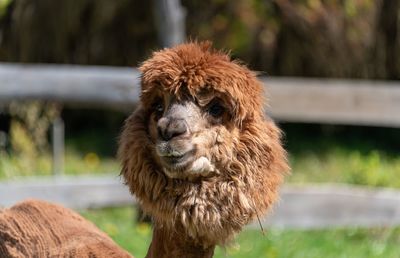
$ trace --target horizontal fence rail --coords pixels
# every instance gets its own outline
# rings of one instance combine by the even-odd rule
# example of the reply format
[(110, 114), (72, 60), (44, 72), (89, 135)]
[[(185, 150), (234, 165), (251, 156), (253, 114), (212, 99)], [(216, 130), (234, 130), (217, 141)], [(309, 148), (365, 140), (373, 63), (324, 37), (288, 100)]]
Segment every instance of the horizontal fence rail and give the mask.
[(261, 78), (269, 90), (271, 102), (270, 103), (272, 116), (281, 121), (296, 122), (302, 122), (359, 125), (400, 127), (400, 82), (386, 81), (354, 80), (324, 79), (286, 78)]
[[(391, 189), (379, 189), (375, 188), (320, 184), (321, 185), (306, 185), (302, 186), (288, 185), (284, 186), (281, 191), (281, 200), (270, 214), (261, 220), (264, 225), (291, 228), (317, 228), (349, 226), (387, 226), (400, 225), (400, 191)], [(92, 177), (86, 176), (73, 177), (58, 177), (13, 181), (0, 182), (0, 206), (7, 207), (28, 198), (36, 198), (58, 203), (74, 209), (99, 208), (104, 207), (127, 205), (134, 204), (135, 200), (117, 176)], [(258, 221), (249, 226), (258, 229)]]
[(90, 105), (122, 108), (133, 105), (138, 102), (139, 73), (137, 69), (124, 67), (79, 66), (61, 65), (20, 65), (0, 64), (0, 103), (7, 103), (14, 100), (40, 100), (55, 101), (73, 105)]
[[(260, 77), (267, 89), (267, 98), (271, 100), (266, 111), (279, 121), (290, 122), (303, 122), (377, 126), (400, 127), (400, 82), (380, 81), (296, 78)], [(92, 105), (125, 109), (137, 104), (139, 96), (140, 74), (138, 69), (121, 67), (85, 66), (57, 65), (28, 65), (0, 63), (0, 105), (15, 100), (27, 100), (36, 99), (62, 102), (68, 105)]]
[[(353, 227), (361, 226), (364, 227), (373, 227), (378, 226), (383, 227), (400, 225), (400, 191), (394, 189), (366, 187), (350, 185), (332, 184), (319, 184), (317, 185), (300, 185), (302, 186), (288, 185), (282, 188), (282, 192), (281, 201), (274, 210), (266, 219), (264, 223), (271, 226), (294, 228), (311, 228), (344, 227), (348, 226)], [(257, 227), (256, 223), (252, 225)]]
[(8, 207), (26, 199), (34, 198), (48, 201), (58, 203), (70, 208), (79, 209), (113, 207), (124, 205), (128, 205), (134, 203), (134, 198), (129, 193), (128, 188), (123, 186), (122, 182), (118, 176), (68, 176), (46, 177), (42, 176), (29, 178), (25, 177), (14, 181), (0, 181), (0, 206)]

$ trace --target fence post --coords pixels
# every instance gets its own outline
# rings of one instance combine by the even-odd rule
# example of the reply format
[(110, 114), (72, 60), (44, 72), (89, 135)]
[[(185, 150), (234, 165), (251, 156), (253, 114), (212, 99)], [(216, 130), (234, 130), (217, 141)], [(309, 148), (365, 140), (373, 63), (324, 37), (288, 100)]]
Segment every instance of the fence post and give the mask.
[(52, 154), (53, 152), (52, 161), (52, 168), (53, 176), (58, 176), (63, 174), (64, 172), (64, 123), (62, 119), (58, 116), (53, 122), (52, 131)]
[(185, 21), (186, 11), (182, 5), (181, 6), (180, 0), (153, 0), (154, 8), (154, 12), (157, 30), (159, 39), (161, 41), (162, 47), (171, 47), (180, 43), (184, 42), (185, 38)]

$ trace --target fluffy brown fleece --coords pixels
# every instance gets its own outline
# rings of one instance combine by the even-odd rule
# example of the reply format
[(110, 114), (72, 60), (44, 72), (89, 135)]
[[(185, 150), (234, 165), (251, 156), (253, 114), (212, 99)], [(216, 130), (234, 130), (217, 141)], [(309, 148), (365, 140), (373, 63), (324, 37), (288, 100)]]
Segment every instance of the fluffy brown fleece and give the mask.
[(111, 238), (101, 231), (93, 224), (71, 210), (57, 205), (37, 200), (28, 200), (15, 205), (8, 209), (0, 210), (0, 258), (52, 257), (83, 257), (114, 258), (134, 258), (116, 245)]
[[(143, 63), (140, 68), (142, 72), (141, 105), (127, 120), (120, 139), (119, 156), (122, 162), (122, 174), (131, 191), (138, 199), (144, 211), (152, 216), (157, 227), (188, 236), (197, 243), (205, 247), (226, 243), (249, 222), (258, 216), (262, 216), (278, 198), (278, 189), (288, 168), (285, 152), (281, 145), (281, 132), (277, 127), (264, 113), (264, 97), (263, 86), (254, 73), (239, 63), (231, 60), (227, 54), (212, 49), (209, 43), (189, 43), (155, 52), (151, 58)], [(214, 141), (198, 149), (199, 156), (204, 156), (211, 160), (216, 172), (210, 176), (193, 179), (185, 178), (174, 178), (167, 176), (154, 151), (155, 147), (150, 134), (153, 130), (151, 105), (152, 97), (156, 91), (172, 94), (178, 98), (188, 95), (200, 103), (205, 98), (216, 96), (222, 100), (230, 112), (219, 126), (218, 135)]]

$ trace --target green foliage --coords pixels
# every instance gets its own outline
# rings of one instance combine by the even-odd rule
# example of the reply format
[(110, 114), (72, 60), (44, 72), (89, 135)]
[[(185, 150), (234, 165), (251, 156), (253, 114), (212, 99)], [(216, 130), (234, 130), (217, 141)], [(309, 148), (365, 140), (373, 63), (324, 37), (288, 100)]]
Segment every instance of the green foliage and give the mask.
[[(45, 103), (37, 101), (30, 102), (13, 102), (7, 107), (6, 111), (10, 114), (11, 120), (8, 135), (0, 131), (0, 179), (4, 178), (8, 179), (23, 176), (31, 176), (50, 175), (52, 171), (52, 160), (50, 144), (50, 133), (52, 124), (55, 118), (60, 115), (60, 109), (59, 105), (52, 103)], [(110, 153), (111, 145), (115, 145), (116, 138), (110, 137), (108, 138), (101, 134), (89, 132), (78, 137), (68, 138), (66, 143), (65, 164), (65, 174), (70, 175), (81, 174), (104, 173), (118, 173), (119, 167), (116, 161), (108, 155), (103, 155), (104, 149), (108, 149), (108, 154)], [(106, 142), (105, 138), (110, 140)]]
[[(10, 179), (25, 176), (40, 176), (51, 175), (52, 171), (52, 164), (51, 155), (48, 153), (40, 155), (34, 158), (26, 155), (23, 156), (10, 154), (4, 151), (0, 151), (0, 179)], [(65, 175), (97, 174), (112, 173), (116, 175), (119, 173), (119, 166), (117, 161), (113, 158), (99, 156), (95, 151), (80, 153), (72, 148), (68, 148), (65, 157)]]
[[(345, 229), (313, 230), (292, 230), (272, 229), (267, 232), (265, 236), (258, 230), (245, 230), (240, 234), (235, 242), (225, 248), (217, 248), (215, 258), (241, 258), (246, 257), (253, 258), (259, 258), (263, 257), (270, 258), (318, 258), (322, 257), (327, 258), (335, 258), (339, 257), (348, 258), (396, 258), (400, 256), (400, 251), (398, 247), (400, 244), (400, 228), (376, 228), (372, 229), (350, 228)], [(101, 210), (91, 210), (82, 212), (83, 216), (95, 223), (101, 229), (111, 236), (120, 246), (128, 251), (136, 257), (144, 257), (150, 244), (151, 234), (151, 229), (149, 225), (145, 224), (136, 224), (134, 219), (135, 215), (135, 210), (129, 206), (124, 208), (116, 208)]]
[(10, 179), (22, 176), (50, 175), (51, 167), (51, 160), (49, 156), (41, 156), (35, 157), (27, 155), (16, 155), (10, 154), (3, 150), (0, 150), (0, 179)]
[[(398, 1), (346, 0), (338, 1), (314, 0), (298, 0), (294, 1), (280, 0), (201, 0), (181, 0), (187, 12), (186, 19), (186, 31), (188, 38), (203, 40), (212, 40), (218, 48), (231, 49), (234, 55), (249, 64), (253, 69), (275, 75), (396, 79), (400, 78), (400, 63), (397, 58), (400, 46), (395, 34), (399, 29), (399, 11), (400, 5)], [(133, 66), (144, 60), (157, 45), (156, 27), (152, 13), (152, 6), (148, 1), (128, 0), (113, 1), (105, 0), (89, 0), (75, 1), (65, 0), (51, 1), (29, 0), (0, 0), (0, 17), (7, 17), (0, 20), (0, 60), (17, 62), (70, 63)], [(13, 4), (12, 8), (5, 8), (11, 1)], [(42, 42), (46, 42), (45, 49)]]
[(400, 157), (391, 157), (384, 153), (377, 150), (364, 153), (358, 150), (348, 150), (336, 147), (332, 147), (331, 149), (323, 153), (310, 151), (297, 155), (290, 155), (290, 161), (292, 168), (292, 175), (288, 178), (290, 182), (299, 183), (308, 183), (333, 182), (384, 187), (393, 187), (400, 188), (400, 181), (397, 175), (400, 175)]
[(153, 23), (152, 8), (148, 1), (130, 0), (120, 0), (116, 1), (104, 0), (80, 0), (76, 1), (66, 0), (49, 1), (37, 0), (7, 0), (13, 3), (12, 8), (8, 8), (4, 15), (5, 19), (0, 19), (0, 60), (12, 62), (63, 63), (106, 65), (117, 65), (134, 66), (148, 54), (156, 46), (156, 35)]
[(16, 175), (31, 175), (40, 171), (45, 174), (50, 170), (51, 162), (49, 158), (49, 132), (52, 122), (59, 114), (59, 110), (58, 105), (51, 103), (43, 103), (36, 100), (31, 102), (13, 102), (6, 108), (11, 117), (11, 121), (8, 136), (2, 131), (2, 134), (5, 139), (3, 144), (0, 145), (0, 177), (12, 177)]
[(398, 147), (400, 142), (399, 129), (340, 126), (287, 124), (282, 126), (285, 132), (285, 141), (286, 147), (289, 151), (289, 157), (292, 170), (292, 174), (288, 178), (288, 182), (299, 183), (317, 183), (321, 182), (344, 183), (373, 186), (386, 187), (400, 187), (400, 179), (396, 176), (400, 174), (400, 156), (398, 156)]
[(119, 172), (119, 164), (114, 158), (110, 157), (103, 157), (97, 154), (94, 150), (89, 152), (83, 153), (78, 152), (73, 149), (69, 149), (66, 153), (65, 166), (65, 174), (69, 175), (90, 174), (98, 174), (111, 173), (117, 175)]
[(8, 110), (12, 118), (10, 132), (10, 141), (13, 152), (18, 155), (36, 156), (41, 153), (45, 153), (49, 148), (48, 133), (53, 121), (59, 114), (59, 108), (57, 104), (53, 103), (43, 103), (39, 101), (33, 101), (31, 102), (13, 102), (9, 105)]
[(0, 0), (0, 18), (4, 15), (8, 6), (11, 2), (13, 0)]
[[(391, 48), (386, 48), (383, 44), (377, 45), (381, 40), (385, 41), (385, 37), (393, 38), (393, 34), (375, 34), (379, 30), (376, 25), (382, 17), (387, 17), (388, 21), (396, 21), (398, 16), (394, 12), (389, 15), (383, 6), (376, 1), (366, 0), (362, 1), (354, 0), (335, 1), (313, 0), (298, 0), (294, 1), (276, 0), (271, 1), (259, 0), (239, 0), (235, 1), (223, 0), (194, 1), (182, 0), (188, 11), (187, 24), (189, 35), (201, 39), (212, 39), (218, 47), (232, 49), (234, 56), (238, 57), (248, 63), (253, 69), (264, 71), (274, 75), (331, 77), (345, 77), (368, 78), (386, 75), (379, 75), (389, 68), (389, 64), (383, 63), (377, 65), (376, 60), (386, 60), (383, 56), (377, 55), (376, 49), (383, 53), (390, 52)], [(398, 62), (392, 62), (395, 78), (399, 78), (399, 71), (396, 67)], [(385, 31), (390, 26), (386, 25), (380, 27)], [(388, 57), (397, 55), (387, 53)], [(399, 5), (393, 4), (394, 8)]]

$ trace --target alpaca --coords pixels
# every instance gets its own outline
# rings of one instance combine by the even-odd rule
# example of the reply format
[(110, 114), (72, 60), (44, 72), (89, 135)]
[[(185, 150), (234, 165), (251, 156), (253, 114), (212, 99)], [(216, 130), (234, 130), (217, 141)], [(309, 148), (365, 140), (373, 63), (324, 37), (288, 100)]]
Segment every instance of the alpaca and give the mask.
[(111, 238), (101, 231), (93, 224), (85, 219), (75, 212), (61, 206), (38, 200), (26, 200), (11, 207), (0, 211), (0, 258), (7, 258), (48, 257), (76, 257), (117, 258), (133, 258), (130, 254), (115, 244)]
[(122, 164), (121, 173), (131, 191), (137, 198), (143, 210), (152, 217), (154, 223), (153, 238), (146, 257), (213, 257), (215, 245), (225, 245), (248, 223), (266, 212), (277, 199), (278, 189), (288, 168), (285, 152), (281, 144), (281, 132), (273, 122), (264, 115), (263, 86), (254, 73), (238, 62), (230, 60), (229, 56), (222, 52), (212, 49), (210, 43), (200, 43), (192, 42), (156, 52), (141, 65), (141, 94), (140, 103), (135, 112), (126, 120), (120, 139), (118, 154)]

